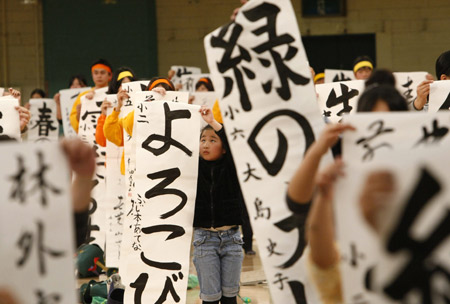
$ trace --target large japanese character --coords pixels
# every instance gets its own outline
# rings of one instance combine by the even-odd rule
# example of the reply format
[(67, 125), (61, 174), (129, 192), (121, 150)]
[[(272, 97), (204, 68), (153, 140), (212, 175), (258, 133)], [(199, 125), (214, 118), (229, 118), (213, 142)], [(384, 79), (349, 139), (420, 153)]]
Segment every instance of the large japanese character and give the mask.
[(372, 130), (374, 128), (376, 129), (374, 134), (370, 136), (361, 138), (356, 141), (357, 146), (358, 145), (362, 144), (365, 149), (367, 150), (364, 156), (363, 157), (363, 161), (373, 159), (375, 150), (384, 147), (392, 148), (392, 146), (388, 143), (382, 143), (376, 146), (371, 146), (370, 143), (372, 140), (381, 135), (386, 133), (390, 133), (394, 131), (394, 129), (392, 128), (384, 128), (384, 121), (380, 120), (378, 120), (369, 125), (368, 130)]
[[(256, 75), (250, 70), (242, 66), (241, 62), (244, 61), (250, 62), (251, 60), (250, 53), (244, 48), (237, 43), (239, 37), (243, 30), (242, 26), (236, 23), (231, 23), (221, 28), (217, 37), (213, 36), (210, 41), (212, 48), (221, 48), (225, 50), (220, 62), (217, 62), (217, 66), (220, 73), (223, 74), (232, 69), (233, 72), (236, 79), (237, 85), (240, 95), (240, 100), (242, 108), (246, 111), (250, 111), (252, 107), (250, 101), (245, 85), (242, 72), (243, 70), (249, 79), (254, 79)], [(233, 88), (233, 78), (226, 76), (224, 77), (225, 83), (225, 90), (223, 94), (223, 97), (229, 96)], [(231, 34), (227, 42), (224, 39), (231, 27)], [(234, 57), (231, 56), (237, 52), (239, 53)]]
[(56, 258), (64, 256), (66, 252), (53, 250), (48, 248), (44, 245), (44, 225), (41, 221), (37, 221), (37, 236), (30, 232), (24, 232), (19, 239), (17, 243), (17, 246), (23, 253), (21, 257), (17, 262), (17, 266), (23, 267), (29, 258), (32, 250), (33, 244), (35, 244), (36, 250), (38, 255), (39, 271), (40, 275), (46, 275), (46, 265), (44, 257), (44, 253)]
[(10, 177), (10, 180), (12, 180), (14, 184), (13, 185), (12, 191), (9, 198), (14, 200), (17, 199), (21, 202), (19, 203), (24, 203), (26, 200), (26, 195), (24, 179), (26, 171), (24, 164), (24, 160), (22, 156), (18, 155), (20, 156), (17, 156), (18, 166), (18, 170), (16, 174)]
[[(165, 241), (183, 236), (185, 234), (185, 230), (181, 226), (173, 225), (156, 225), (142, 228), (142, 232), (145, 234), (149, 234), (161, 232), (171, 232)], [(144, 252), (141, 252), (141, 258), (144, 263), (148, 265), (159, 269), (172, 270), (181, 270), (181, 264), (174, 262), (158, 262), (150, 260), (146, 258)]]
[(44, 161), (44, 156), (42, 152), (43, 151), (38, 151), (37, 153), (39, 165), (39, 168), (37, 172), (31, 176), (37, 181), (36, 184), (30, 191), (40, 190), (41, 196), (41, 204), (44, 206), (48, 205), (47, 204), (47, 195), (46, 188), (55, 194), (60, 194), (61, 190), (52, 185), (48, 183), (45, 177), (46, 172), (50, 169), (49, 165), (45, 164)]
[(436, 143), (443, 139), (442, 138), (446, 136), (449, 131), (449, 128), (445, 127), (440, 127), (439, 128), (437, 119), (434, 119), (432, 125), (432, 131), (428, 131), (427, 127), (422, 127), (423, 132), (423, 136), (416, 144), (416, 146), (422, 144), (422, 143), (427, 144), (430, 140), (431, 142), (432, 143)]
[(334, 89), (332, 89), (327, 99), (326, 104), (327, 107), (330, 108), (335, 106), (341, 104), (343, 105), (343, 109), (338, 112), (336, 116), (341, 116), (345, 113), (349, 113), (353, 108), (353, 107), (349, 105), (349, 100), (358, 95), (359, 91), (355, 89), (350, 89), (350, 91), (349, 92), (349, 87), (342, 83), (340, 84), (341, 90), (341, 96), (337, 97), (336, 93)]
[[(294, 58), (298, 51), (298, 49), (290, 44), (296, 41), (291, 35), (287, 34), (278, 35), (276, 25), (277, 21), (277, 17), (280, 11), (278, 6), (265, 2), (252, 9), (243, 12), (244, 15), (249, 21), (256, 22), (266, 17), (266, 24), (251, 32), (257, 36), (267, 34), (268, 36), (267, 41), (251, 49), (258, 54), (262, 54), (265, 52), (269, 52), (274, 62), (281, 85), (276, 91), (281, 98), (286, 101), (291, 98), (291, 93), (288, 80), (290, 80), (297, 85), (305, 85), (309, 83), (310, 79), (294, 72), (285, 64), (285, 61), (289, 61)], [(286, 53), (283, 57), (279, 52), (275, 51), (275, 48), (286, 44), (288, 48)], [(272, 80), (269, 80), (267, 83), (263, 84), (263, 88), (266, 93), (270, 93), (272, 86)], [(262, 58), (258, 58), (261, 63), (264, 67), (268, 67), (271, 63), (266, 59)]]
[[(161, 304), (166, 302), (169, 292), (174, 300), (177, 304), (181, 299), (176, 292), (175, 288), (174, 288), (172, 280), (176, 282), (178, 279), (178, 277), (182, 280), (184, 276), (180, 271), (177, 276), (172, 274), (172, 278), (166, 275), (166, 280), (162, 291), (160, 297), (156, 300), (155, 304)], [(147, 273), (141, 273), (138, 278), (134, 282), (130, 284), (130, 287), (136, 289), (134, 296), (134, 304), (142, 304), (142, 295), (148, 281), (149, 277)]]
[(433, 278), (440, 277), (447, 281), (447, 288), (450, 281), (450, 273), (442, 266), (437, 263), (430, 260), (438, 247), (448, 241), (450, 233), (450, 214), (448, 210), (444, 212), (438, 222), (435, 222), (432, 229), (427, 236), (415, 238), (414, 226), (419, 220), (423, 210), (427, 208), (441, 191), (441, 185), (429, 170), (422, 168), (419, 179), (401, 214), (399, 216), (399, 221), (387, 239), (386, 248), (389, 253), (393, 255), (402, 253), (409, 260), (400, 267), (396, 277), (389, 281), (387, 285), (383, 287), (384, 292), (392, 298), (398, 300), (404, 299), (409, 292), (413, 292), (419, 295), (421, 299), (416, 303), (433, 303), (433, 299), (439, 295), (446, 299), (444, 302), (449, 303), (450, 299), (448, 295), (442, 294), (438, 291), (433, 289)]
[(449, 93), (446, 99), (439, 109), (440, 110), (450, 110), (450, 93)]
[(413, 95), (412, 97), (411, 92), (414, 90), (410, 88), (410, 87), (413, 82), (413, 81), (408, 75), (407, 80), (408, 81), (404, 84), (402, 84), (402, 88), (403, 87), (407, 89), (404, 93), (403, 91), (403, 95), (408, 102), (412, 99)]
[(352, 80), (352, 79), (348, 77), (342, 72), (341, 71), (339, 75), (339, 73), (335, 75), (335, 76), (332, 81), (333, 82), (349, 81)]
[(165, 213), (160, 216), (161, 219), (165, 219), (174, 215), (184, 208), (187, 202), (187, 195), (182, 191), (178, 189), (172, 188), (165, 188), (181, 175), (180, 169), (176, 168), (172, 168), (170, 169), (164, 170), (154, 173), (146, 175), (152, 180), (157, 179), (165, 178), (161, 182), (149, 190), (145, 193), (145, 197), (149, 199), (157, 196), (164, 195), (175, 195), (181, 198), (179, 205), (170, 211)]
[[(3, 132), (3, 128), (0, 124), (0, 134), (4, 133)], [(3, 115), (1, 111), (0, 112), (0, 119), (2, 119)]]
[(264, 117), (258, 122), (248, 138), (248, 143), (262, 165), (266, 170), (269, 175), (274, 176), (281, 170), (285, 162), (288, 150), (288, 141), (286, 137), (280, 129), (277, 129), (278, 141), (278, 148), (274, 159), (270, 162), (265, 156), (264, 152), (256, 142), (256, 138), (267, 123), (276, 118), (285, 116), (291, 118), (296, 121), (304, 134), (305, 142), (305, 152), (314, 141), (315, 137), (311, 126), (306, 118), (299, 113), (291, 110), (279, 110), (271, 113)]
[[(164, 135), (153, 134), (148, 137), (142, 144), (142, 148), (146, 149), (152, 153), (156, 156), (158, 156), (166, 152), (172, 145), (178, 148), (184, 152), (189, 156), (192, 156), (192, 152), (186, 147), (171, 137), (172, 133), (172, 121), (178, 119), (188, 119), (192, 116), (189, 110), (177, 110), (171, 111), (169, 107), (168, 103), (164, 103), (165, 121), (165, 130)], [(154, 141), (159, 141), (163, 143), (162, 147), (158, 148), (154, 148), (149, 145)]]
[(300, 215), (292, 214), (292, 215), (274, 224), (277, 227), (281, 230), (285, 232), (290, 232), (295, 229), (297, 229), (298, 235), (298, 239), (295, 251), (293, 255), (285, 262), (282, 265), (278, 266), (283, 269), (289, 268), (297, 262), (301, 257), (303, 253), (304, 249), (306, 245), (305, 234), (305, 224), (306, 218), (304, 215)]
[(39, 113), (40, 112), (38, 121), (36, 123), (31, 129), (33, 129), (37, 127), (39, 127), (38, 132), (39, 136), (49, 136), (49, 132), (58, 129), (54, 126), (53, 125), (54, 121), (49, 119), (51, 118), (50, 113), (52, 113), (51, 109), (47, 108), (47, 104), (48, 103), (44, 102), (43, 107), (38, 109)]
[(60, 295), (56, 293), (52, 293), (47, 295), (41, 290), (37, 290), (36, 293), (37, 298), (38, 302), (36, 303), (41, 304), (55, 304), (60, 303), (61, 297)]

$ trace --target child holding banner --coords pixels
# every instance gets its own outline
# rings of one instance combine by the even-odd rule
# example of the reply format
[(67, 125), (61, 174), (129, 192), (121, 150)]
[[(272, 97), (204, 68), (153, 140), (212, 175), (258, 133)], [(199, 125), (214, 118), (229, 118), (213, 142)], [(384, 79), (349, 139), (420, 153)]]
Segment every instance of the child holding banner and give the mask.
[(354, 75), (357, 80), (365, 80), (369, 78), (370, 77), (374, 67), (373, 66), (373, 61), (367, 56), (360, 56), (355, 59), (354, 63), (353, 68)]
[(243, 243), (238, 226), (242, 224), (241, 213), (241, 208), (243, 200), (233, 160), (223, 127), (215, 120), (211, 109), (202, 105), (200, 112), (202, 117), (208, 125), (202, 130), (200, 140), (200, 155), (196, 202), (194, 220), (194, 262), (198, 275), (200, 286), (200, 297), (204, 303), (219, 303), (226, 304), (237, 303), (237, 297), (239, 290), (239, 283), (243, 257), (242, 247)]
[[(418, 111), (428, 111), (428, 106), (427, 104), (428, 100), (428, 96), (430, 92), (430, 84), (433, 83), (433, 76), (428, 73), (427, 79), (420, 83), (417, 87), (417, 97), (412, 104), (414, 109)], [(450, 50), (441, 54), (436, 61), (436, 76), (438, 80), (450, 80)]]
[[(111, 81), (112, 77), (112, 68), (108, 61), (101, 59), (97, 59), (91, 66), (92, 79), (94, 80), (95, 87), (78, 95), (77, 99), (75, 101), (70, 114), (70, 122), (75, 131), (78, 133), (79, 118), (80, 114), (81, 104), (81, 97), (88, 94), (93, 94), (94, 91), (94, 90), (102, 88), (108, 86), (109, 81)], [(89, 99), (92, 99), (92, 95)]]
[[(136, 80), (136, 77), (133, 71), (129, 68), (125, 67), (121, 67), (115, 71), (106, 94), (117, 94), (120, 90), (122, 86), (122, 83), (126, 83), (131, 82)], [(106, 147), (106, 138), (103, 131), (104, 123), (106, 119), (107, 115), (107, 108), (112, 106), (110, 102), (105, 99), (100, 107), (102, 112), (97, 121), (96, 134), (95, 132), (96, 141), (101, 147)]]

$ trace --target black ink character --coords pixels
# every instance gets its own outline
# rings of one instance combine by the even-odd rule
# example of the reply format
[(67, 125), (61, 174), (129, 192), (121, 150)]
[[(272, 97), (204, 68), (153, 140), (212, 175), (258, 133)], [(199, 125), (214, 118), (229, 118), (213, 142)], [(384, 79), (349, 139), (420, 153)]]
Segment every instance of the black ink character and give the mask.
[(274, 224), (278, 228), (283, 231), (287, 233), (297, 229), (298, 235), (298, 239), (297, 246), (295, 250), (293, 255), (285, 262), (278, 268), (284, 269), (288, 268), (295, 264), (301, 257), (303, 253), (304, 249), (306, 245), (305, 234), (305, 227), (306, 217), (303, 215), (292, 214), (292, 215)]
[(340, 104), (344, 105), (343, 106), (343, 109), (339, 111), (336, 115), (338, 116), (342, 116), (342, 114), (346, 113), (350, 113), (350, 112), (353, 108), (353, 107), (349, 105), (349, 100), (358, 95), (359, 95), (359, 91), (355, 89), (350, 89), (350, 91), (349, 92), (349, 87), (342, 83), (340, 84), (341, 90), (341, 96), (337, 97), (336, 93), (334, 89), (332, 89), (328, 97), (326, 103), (327, 108), (331, 108)]
[(275, 251), (275, 246), (276, 248), (277, 243), (272, 241), (271, 239), (268, 239), (269, 243), (270, 244), (266, 247), (269, 253), (268, 257), (272, 256), (273, 254), (278, 255), (284, 255), (281, 253), (279, 253)]
[[(4, 133), (3, 132), (3, 128), (0, 124), (0, 134)], [(0, 112), (0, 119), (4, 118), (3, 117), (3, 115), (1, 111)]]
[(450, 92), (449, 94), (444, 102), (439, 109), (440, 110), (450, 110)]
[(351, 242), (353, 243), (350, 243), (350, 257), (344, 256), (341, 258), (345, 261), (348, 261), (351, 267), (356, 268), (358, 268), (359, 264), (359, 260), (363, 260), (365, 257), (364, 253), (359, 252), (355, 243)]
[[(291, 98), (291, 92), (289, 86), (289, 79), (296, 85), (305, 85), (309, 83), (310, 79), (294, 72), (284, 63), (289, 61), (297, 55), (298, 49), (290, 44), (296, 41), (291, 35), (287, 34), (278, 35), (276, 26), (277, 22), (277, 17), (280, 11), (278, 6), (264, 2), (258, 6), (252, 9), (243, 12), (244, 15), (249, 21), (256, 22), (266, 17), (266, 24), (251, 32), (257, 36), (263, 35), (267, 35), (267, 41), (251, 49), (260, 55), (268, 51), (274, 61), (281, 87), (276, 88), (277, 93), (285, 102)], [(272, 88), (272, 80), (269, 80), (268, 82), (262, 85), (265, 93), (269, 93)], [(283, 56), (274, 49), (278, 47), (287, 45), (287, 52)], [(269, 67), (272, 63), (268, 60), (263, 58), (257, 58), (264, 67)]]
[(37, 127), (39, 127), (38, 131), (38, 135), (40, 136), (44, 136), (48, 137), (50, 131), (58, 130), (57, 129), (54, 125), (53, 127), (54, 120), (49, 119), (51, 118), (50, 113), (52, 113), (51, 109), (47, 108), (47, 104), (48, 103), (44, 102), (43, 107), (38, 109), (39, 113), (40, 112), (38, 121), (36, 123), (31, 129), (33, 129)]
[(332, 81), (333, 82), (349, 81), (352, 80), (352, 79), (348, 77), (342, 72), (339, 75), (339, 73), (335, 75), (335, 76)]
[(403, 95), (408, 102), (414, 97), (411, 94), (411, 92), (414, 90), (411, 88), (410, 87), (413, 82), (413, 81), (408, 75), (407, 79), (407, 83), (400, 85), (406, 89), (405, 93), (404, 91), (403, 94)]
[(432, 143), (430, 144), (435, 144), (441, 141), (447, 134), (449, 130), (449, 128), (445, 127), (440, 127), (439, 128), (437, 119), (434, 119), (432, 125), (432, 131), (429, 132), (426, 126), (422, 127), (423, 133), (423, 137), (414, 145), (417, 146), (423, 143), (425, 144)]
[[(145, 234), (149, 234), (163, 232), (171, 232), (165, 241), (175, 239), (184, 235), (185, 231), (181, 226), (171, 225), (156, 225), (142, 228), (142, 232)], [(154, 267), (159, 269), (170, 270), (181, 270), (181, 264), (174, 262), (157, 262), (146, 258), (144, 252), (141, 252), (141, 260), (150, 267)]]
[[(270, 219), (271, 213), (271, 211), (269, 207), (264, 207), (262, 206), (263, 202), (258, 198), (257, 197), (254, 203), (256, 210), (256, 215), (254, 219), (256, 220), (259, 218), (263, 218)], [(267, 211), (266, 215), (265, 212), (265, 211)]]
[(286, 159), (288, 148), (288, 142), (286, 136), (277, 128), (278, 142), (278, 147), (277, 152), (272, 162), (267, 159), (264, 153), (257, 143), (256, 138), (260, 133), (266, 124), (270, 122), (273, 119), (285, 116), (291, 118), (297, 122), (304, 134), (305, 142), (305, 152), (314, 141), (315, 139), (314, 133), (311, 126), (306, 118), (299, 113), (289, 110), (280, 110), (270, 113), (259, 121), (251, 133), (247, 141), (250, 147), (253, 151), (262, 165), (266, 170), (269, 175), (273, 176), (277, 175), (282, 168)]
[(175, 195), (181, 198), (181, 201), (177, 207), (170, 211), (161, 215), (160, 218), (165, 219), (170, 217), (176, 214), (183, 209), (187, 202), (187, 195), (182, 191), (178, 189), (172, 188), (165, 188), (181, 175), (180, 169), (176, 168), (169, 169), (150, 174), (146, 176), (152, 180), (157, 179), (165, 178), (161, 182), (145, 193), (145, 197), (148, 199), (162, 195)]
[[(162, 292), (160, 296), (154, 304), (160, 304), (165, 303), (167, 299), (167, 295), (170, 293), (174, 301), (178, 303), (181, 299), (176, 292), (175, 288), (174, 288), (172, 280), (176, 282), (179, 276), (181, 281), (185, 276), (179, 271), (178, 276), (173, 274), (172, 277), (166, 276), (166, 280)], [(134, 296), (134, 304), (142, 304), (142, 295), (145, 289), (149, 277), (147, 273), (141, 273), (138, 278), (134, 282), (130, 284), (130, 287), (136, 289)]]
[(255, 178), (257, 180), (261, 180), (261, 177), (259, 177), (252, 173), (252, 172), (256, 170), (255, 168), (251, 168), (250, 164), (248, 162), (247, 164), (247, 171), (243, 172), (243, 173), (247, 175), (244, 181), (245, 182), (247, 182), (250, 178), (251, 177)]
[(60, 303), (61, 297), (60, 295), (56, 293), (52, 293), (48, 295), (45, 295), (45, 292), (41, 290), (38, 290), (35, 292), (38, 299), (38, 304), (55, 304)]
[[(241, 64), (242, 61), (251, 62), (250, 52), (237, 43), (239, 37), (243, 30), (242, 26), (236, 23), (231, 23), (221, 28), (217, 37), (211, 37), (210, 43), (213, 48), (220, 48), (224, 49), (224, 53), (221, 59), (217, 64), (218, 69), (221, 74), (226, 73), (230, 68), (233, 72), (236, 79), (237, 85), (240, 95), (240, 100), (242, 108), (246, 111), (250, 111), (252, 107), (250, 101), (245, 85), (242, 70), (249, 79), (255, 79), (255, 73)], [(232, 92), (233, 86), (233, 78), (224, 75), (225, 85), (225, 90), (222, 97), (228, 96)], [(224, 39), (231, 27), (231, 34), (227, 42)], [(238, 55), (234, 57), (231, 56), (237, 52)]]
[(41, 221), (37, 221), (37, 226), (38, 230), (36, 240), (32, 232), (24, 232), (19, 239), (17, 243), (17, 247), (23, 252), (22, 256), (17, 262), (17, 267), (23, 267), (27, 261), (29, 257), (32, 250), (33, 244), (36, 244), (37, 250), (39, 267), (39, 271), (40, 275), (46, 275), (46, 266), (44, 258), (44, 253), (56, 258), (65, 256), (65, 252), (53, 250), (45, 247), (44, 242), (44, 225)]
[(14, 200), (18, 199), (20, 203), (24, 203), (26, 200), (25, 184), (24, 179), (26, 171), (24, 164), (24, 159), (21, 155), (17, 156), (18, 165), (18, 169), (17, 173), (9, 178), (9, 179), (13, 181), (13, 186), (12, 191), (10, 195), (10, 199)]
[(244, 130), (240, 129), (234, 128), (233, 132), (229, 135), (233, 136), (233, 141), (235, 141), (237, 139), (238, 135), (242, 138), (245, 138), (244, 134), (243, 136)]
[(46, 172), (50, 169), (49, 165), (44, 163), (44, 156), (42, 152), (43, 151), (38, 151), (37, 153), (39, 165), (39, 170), (34, 174), (32, 176), (33, 179), (36, 179), (36, 185), (29, 191), (32, 192), (36, 190), (40, 190), (41, 196), (41, 202), (42, 206), (46, 206), (47, 204), (47, 195), (46, 188), (55, 194), (61, 194), (61, 190), (49, 184), (45, 178), (45, 176)]
[[(396, 277), (391, 280), (383, 289), (385, 293), (395, 300), (403, 300), (409, 292), (413, 291), (421, 297), (416, 303), (432, 303), (440, 291), (433, 290), (433, 277), (439, 276), (448, 282), (450, 281), (450, 274), (445, 267), (431, 260), (436, 249), (447, 241), (450, 234), (450, 214), (448, 210), (443, 213), (441, 219), (433, 224), (433, 230), (426, 236), (415, 239), (413, 231), (416, 222), (424, 210), (442, 190), (441, 186), (439, 182), (431, 172), (425, 168), (422, 167), (419, 180), (415, 187), (413, 192), (408, 199), (401, 215), (399, 215), (399, 221), (388, 238), (386, 245), (387, 251), (394, 255), (401, 252), (405, 254), (409, 258), (408, 262), (403, 264)], [(448, 303), (450, 299), (447, 294), (440, 294), (444, 301)]]
[[(165, 135), (151, 134), (142, 144), (142, 148), (146, 149), (152, 153), (156, 156), (158, 156), (166, 152), (172, 145), (178, 148), (184, 152), (191, 157), (193, 153), (189, 149), (171, 137), (172, 133), (172, 121), (178, 119), (188, 119), (192, 116), (189, 110), (177, 110), (171, 111), (169, 107), (168, 103), (164, 103), (165, 121)], [(163, 143), (163, 146), (159, 148), (154, 148), (149, 145), (154, 141), (159, 141)]]
[(230, 119), (233, 120), (234, 120), (235, 116), (234, 112), (239, 113), (239, 109), (235, 108), (236, 109), (231, 108), (231, 106), (228, 106), (228, 109), (225, 110), (224, 115), (226, 117), (230, 116)]
[(284, 289), (284, 286), (283, 281), (288, 280), (288, 277), (281, 277), (283, 276), (282, 273), (278, 273), (274, 276), (278, 279), (275, 281), (273, 281), (273, 284), (280, 284), (279, 289), (282, 290)]
[(377, 137), (385, 133), (391, 133), (395, 130), (392, 128), (384, 128), (384, 121), (380, 120), (378, 120), (369, 125), (368, 130), (371, 130), (376, 127), (376, 132), (372, 135), (368, 137), (364, 137), (357, 140), (356, 143), (358, 145), (362, 144), (365, 149), (367, 150), (363, 157), (363, 161), (369, 160), (373, 160), (375, 150), (376, 150), (383, 147), (387, 147), (392, 149), (392, 146), (388, 143), (382, 143), (378, 145), (373, 147), (369, 145), (370, 142)]

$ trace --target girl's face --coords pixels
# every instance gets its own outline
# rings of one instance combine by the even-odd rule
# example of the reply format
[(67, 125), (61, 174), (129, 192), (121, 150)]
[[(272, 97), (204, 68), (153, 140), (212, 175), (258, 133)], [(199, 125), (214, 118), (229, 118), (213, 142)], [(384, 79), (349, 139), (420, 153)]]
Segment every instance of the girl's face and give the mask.
[(208, 92), (208, 91), (207, 87), (203, 84), (202, 84), (197, 88), (196, 92)]
[(376, 103), (374, 107), (372, 108), (372, 112), (390, 112), (390, 109), (388, 105), (385, 100), (379, 99)]
[(86, 86), (77, 78), (74, 78), (70, 87), (71, 89), (74, 88), (81, 88)]
[(371, 75), (372, 71), (373, 70), (368, 67), (363, 67), (359, 69), (354, 74), (356, 79), (359, 80), (367, 80)]
[(222, 142), (220, 138), (213, 130), (208, 129), (203, 131), (200, 140), (200, 156), (205, 160), (210, 161), (214, 161), (220, 159), (226, 152), (222, 145)]

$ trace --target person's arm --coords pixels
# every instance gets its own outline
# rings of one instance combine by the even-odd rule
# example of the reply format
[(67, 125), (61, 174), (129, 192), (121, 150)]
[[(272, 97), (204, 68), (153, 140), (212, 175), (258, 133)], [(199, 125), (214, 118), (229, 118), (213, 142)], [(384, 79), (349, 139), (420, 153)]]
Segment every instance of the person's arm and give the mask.
[(427, 103), (427, 99), (430, 92), (430, 84), (434, 82), (433, 77), (431, 74), (426, 74), (426, 79), (417, 86), (417, 96), (415, 100), (413, 101), (412, 106), (413, 104), (413, 109), (417, 111), (421, 111), (423, 110), (426, 103)]
[(343, 164), (341, 160), (337, 159), (334, 163), (318, 174), (317, 183), (318, 190), (310, 211), (307, 222), (307, 228), (306, 233), (310, 248), (310, 255), (313, 263), (320, 268), (325, 269), (333, 266), (337, 264), (339, 260), (339, 255), (335, 245), (335, 234), (333, 208), (334, 190), (334, 185), (339, 175), (342, 175)]
[(92, 91), (93, 90), (89, 90), (79, 94), (75, 101), (71, 110), (70, 116), (70, 120), (71, 126), (72, 126), (76, 133), (78, 133), (80, 109), (81, 103), (81, 97), (88, 93)]
[(91, 199), (92, 179), (95, 169), (95, 153), (93, 149), (76, 137), (75, 139), (65, 139), (61, 143), (62, 148), (65, 153), (71, 169), (74, 175), (71, 194), (72, 194), (72, 204), (74, 213), (75, 221), (76, 241), (77, 247), (83, 243), (86, 239), (89, 214), (89, 207)]
[(115, 110), (114, 110), (111, 114), (106, 117), (103, 128), (104, 135), (106, 139), (115, 144), (118, 146), (122, 146), (124, 145), (123, 134), (123, 128), (122, 121), (123, 120), (118, 117), (120, 113)]
[(60, 96), (61, 94), (59, 92), (54, 95), (54, 98), (53, 98), (56, 104), (56, 114), (58, 121), (62, 121), (61, 106), (60, 100)]
[(354, 127), (348, 124), (328, 124), (316, 142), (312, 144), (306, 153), (299, 167), (290, 181), (288, 188), (288, 195), (290, 199), (300, 204), (307, 203), (311, 201), (314, 189), (316, 175), (322, 156), (326, 154), (331, 147), (337, 142), (341, 133), (347, 130), (354, 130)]
[(102, 114), (98, 117), (96, 129), (95, 135), (96, 141), (100, 146), (105, 147), (106, 147), (106, 138), (103, 130), (106, 118), (106, 115)]

